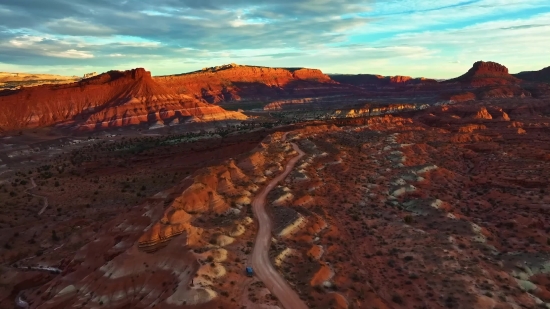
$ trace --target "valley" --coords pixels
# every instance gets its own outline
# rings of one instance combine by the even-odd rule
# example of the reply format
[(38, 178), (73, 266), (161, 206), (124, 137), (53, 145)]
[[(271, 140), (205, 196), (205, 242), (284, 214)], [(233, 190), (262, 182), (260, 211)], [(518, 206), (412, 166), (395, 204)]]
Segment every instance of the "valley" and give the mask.
[[(550, 92), (539, 74), (530, 73), (528, 82), (493, 62), (476, 62), (466, 74), (446, 81), (372, 75), (331, 76), (314, 69), (290, 69), (227, 65), (174, 76), (153, 76), (143, 69), (103, 73), (71, 84), (38, 86), (0, 92), (0, 247), (0, 307), (41, 308), (415, 308), (550, 308), (550, 214), (547, 176), (550, 172)], [(253, 267), (254, 273), (248, 277), (245, 267)]]

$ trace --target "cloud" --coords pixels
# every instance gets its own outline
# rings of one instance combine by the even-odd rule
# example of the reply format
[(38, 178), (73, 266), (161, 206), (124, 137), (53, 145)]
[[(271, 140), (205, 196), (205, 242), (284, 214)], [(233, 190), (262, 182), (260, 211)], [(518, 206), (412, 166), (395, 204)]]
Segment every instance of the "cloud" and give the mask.
[(69, 50), (58, 52), (46, 52), (45, 55), (55, 57), (63, 58), (84, 59), (94, 58), (94, 55), (89, 52), (76, 50), (74, 49), (69, 49)]
[(106, 26), (98, 25), (88, 22), (81, 20), (77, 20), (73, 18), (69, 17), (70, 18), (55, 19), (57, 20), (50, 21), (44, 24), (44, 27), (50, 32), (62, 35), (79, 36), (107, 36), (115, 34), (115, 31)]
[(145, 66), (157, 74), (177, 73), (230, 62), (271, 66), (310, 66), (333, 72), (342, 72), (421, 75), (436, 74), (440, 76), (454, 74), (482, 56), (488, 60), (507, 61), (514, 62), (517, 68), (543, 66), (544, 49), (548, 47), (543, 35), (549, 32), (544, 19), (549, 17), (532, 12), (550, 12), (550, 4), (545, 0), (443, 0), (439, 1), (407, 0), (370, 1), (360, 0), (286, 0), (272, 1), (246, 0), (132, 0), (119, 1), (98, 0), (1, 0), (0, 8), (0, 64), (24, 68), (39, 67), (49, 70), (52, 65), (71, 74), (80, 74), (90, 70), (97, 71), (138, 66)]

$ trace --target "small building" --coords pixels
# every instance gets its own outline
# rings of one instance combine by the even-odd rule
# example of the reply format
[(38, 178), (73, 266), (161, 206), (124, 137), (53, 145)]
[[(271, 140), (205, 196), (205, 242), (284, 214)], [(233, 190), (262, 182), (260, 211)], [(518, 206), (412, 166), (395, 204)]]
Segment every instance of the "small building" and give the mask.
[(246, 268), (246, 275), (250, 277), (252, 277), (254, 275), (253, 268), (249, 266), (247, 267)]

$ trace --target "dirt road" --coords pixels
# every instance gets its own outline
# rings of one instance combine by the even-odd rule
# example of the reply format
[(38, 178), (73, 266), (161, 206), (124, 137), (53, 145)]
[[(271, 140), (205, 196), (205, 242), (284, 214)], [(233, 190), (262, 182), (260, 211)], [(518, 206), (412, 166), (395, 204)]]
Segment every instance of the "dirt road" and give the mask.
[(292, 146), (299, 154), (288, 162), (283, 173), (274, 178), (267, 186), (262, 189), (252, 202), (253, 209), (256, 217), (259, 223), (259, 230), (256, 239), (252, 255), (252, 265), (256, 274), (264, 283), (273, 295), (277, 297), (279, 301), (285, 309), (308, 309), (307, 305), (275, 269), (269, 260), (268, 251), (270, 246), (271, 238), (272, 223), (265, 209), (266, 198), (268, 193), (276, 186), (278, 182), (284, 179), (294, 167), (297, 161), (302, 158), (305, 154), (296, 144), (292, 143)]
[(27, 190), (27, 194), (31, 195), (35, 197), (41, 198), (44, 200), (44, 204), (43, 206), (38, 213), (38, 216), (42, 215), (43, 212), (47, 209), (48, 205), (48, 199), (44, 196), (31, 193), (29, 191), (37, 187), (36, 182), (35, 184), (34, 178), (30, 178), (32, 187), (28, 189)]

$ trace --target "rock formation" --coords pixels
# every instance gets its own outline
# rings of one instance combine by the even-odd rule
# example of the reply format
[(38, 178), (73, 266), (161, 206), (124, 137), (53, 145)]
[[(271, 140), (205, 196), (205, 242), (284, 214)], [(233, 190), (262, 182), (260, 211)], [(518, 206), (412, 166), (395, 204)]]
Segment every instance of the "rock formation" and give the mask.
[(450, 80), (446, 82), (457, 82), (475, 87), (491, 85), (496, 85), (513, 84), (521, 81), (508, 73), (508, 69), (503, 65), (493, 62), (487, 62), (479, 61), (474, 63), (471, 69), (463, 75), (454, 79)]
[[(494, 62), (489, 62), (477, 61), (468, 72), (461, 76), (441, 83), (443, 89), (448, 88), (451, 94), (443, 96), (445, 99), (449, 99), (458, 102), (467, 101), (475, 99), (484, 100), (491, 99), (514, 98), (522, 98), (534, 96), (539, 97), (546, 95), (550, 92), (550, 87), (544, 84), (535, 84), (516, 78), (520, 76), (530, 76), (534, 78), (533, 75), (527, 74), (514, 76), (510, 74), (505, 66)], [(543, 70), (533, 73), (545, 75)], [(456, 88), (460, 87), (461, 91)]]
[(483, 107), (472, 117), (475, 119), (482, 119), (489, 120), (494, 118), (490, 114), (485, 107)]
[(182, 94), (178, 94), (155, 82), (151, 77), (151, 73), (140, 68), (128, 71), (112, 71), (89, 78), (75, 83), (60, 85), (44, 85), (12, 91), (4, 91), (0, 93), (0, 128), (4, 130), (10, 130), (28, 127), (46, 126), (63, 122), (68, 122), (78, 129), (91, 129), (122, 126), (136, 124), (164, 122), (168, 123), (176, 119), (186, 121), (237, 119), (247, 119), (242, 113), (228, 112), (219, 107), (203, 103)]
[(479, 61), (474, 63), (471, 69), (465, 74), (453, 79), (446, 81), (446, 83), (452, 82), (456, 82), (473, 87), (479, 87), (491, 85), (506, 85), (519, 83), (521, 81), (508, 73), (508, 68), (495, 62), (490, 62)]
[(303, 97), (320, 94), (324, 95), (331, 93), (333, 88), (339, 88), (338, 84), (333, 81), (319, 70), (303, 68), (277, 68), (246, 66), (232, 64), (211, 68), (204, 68), (203, 70), (179, 75), (161, 76), (153, 78), (158, 83), (178, 94), (185, 95), (210, 103), (219, 103), (242, 100), (270, 100), (288, 97)]

